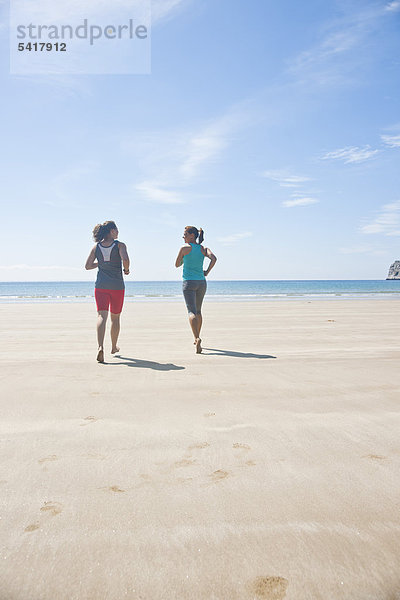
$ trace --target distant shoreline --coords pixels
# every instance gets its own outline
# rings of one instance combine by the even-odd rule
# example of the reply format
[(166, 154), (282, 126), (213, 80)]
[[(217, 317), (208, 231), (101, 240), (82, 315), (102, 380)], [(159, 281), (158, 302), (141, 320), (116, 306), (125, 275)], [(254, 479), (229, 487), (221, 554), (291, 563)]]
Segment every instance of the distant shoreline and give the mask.
[[(397, 281), (389, 280), (249, 280), (227, 281), (208, 280), (207, 302), (243, 302), (288, 300), (301, 299), (309, 301), (319, 299), (323, 300), (336, 299), (400, 299), (400, 286)], [(0, 303), (14, 304), (29, 303), (80, 303), (93, 302), (94, 290), (94, 282), (0, 282)], [(126, 281), (125, 302), (182, 302), (182, 292), (181, 281), (145, 281)]]

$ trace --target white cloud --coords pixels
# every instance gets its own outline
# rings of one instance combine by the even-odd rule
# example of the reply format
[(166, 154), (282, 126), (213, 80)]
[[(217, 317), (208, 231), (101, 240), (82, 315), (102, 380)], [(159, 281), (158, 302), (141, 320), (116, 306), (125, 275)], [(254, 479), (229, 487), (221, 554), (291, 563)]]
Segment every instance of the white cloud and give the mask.
[(261, 175), (279, 184), (280, 187), (287, 188), (301, 188), (291, 194), (293, 200), (286, 200), (282, 202), (282, 206), (288, 208), (296, 206), (304, 206), (318, 203), (319, 199), (309, 196), (312, 192), (301, 190), (302, 184), (313, 180), (307, 176), (290, 174), (285, 170), (264, 171)]
[(320, 158), (323, 160), (333, 160), (337, 159), (342, 160), (347, 164), (352, 163), (360, 163), (370, 159), (380, 152), (379, 150), (374, 150), (368, 145), (362, 148), (360, 147), (347, 147), (343, 148), (327, 153)]
[(381, 28), (382, 18), (387, 17), (388, 11), (393, 12), (400, 8), (400, 0), (394, 0), (384, 7), (378, 3), (369, 2), (359, 3), (362, 8), (355, 12), (353, 2), (342, 2), (338, 3), (341, 10), (336, 18), (330, 19), (321, 31), (320, 40), (311, 47), (290, 61), (288, 68), (288, 74), (294, 77), (298, 85), (305, 87), (309, 91), (312, 85), (319, 88), (328, 86), (351, 85), (366, 77), (366, 65), (374, 59), (375, 55), (367, 51), (371, 36)]
[(180, 172), (184, 177), (189, 179), (193, 177), (197, 174), (197, 170), (204, 164), (218, 157), (221, 151), (228, 145), (223, 132), (219, 131), (218, 128), (214, 129), (211, 128), (203, 133), (196, 135), (189, 140), (187, 147), (187, 155), (180, 167)]
[(252, 232), (242, 232), (244, 233), (239, 233), (233, 234), (229, 236), (217, 238), (217, 241), (224, 245), (232, 245), (238, 242), (243, 239), (248, 238), (253, 236)]
[(395, 148), (400, 147), (400, 135), (381, 135), (381, 138), (384, 143), (388, 146), (392, 148)]
[(385, 7), (385, 11), (394, 12), (400, 10), (400, 2), (399, 0), (395, 0), (393, 1), (388, 3)]
[(179, 203), (184, 201), (180, 193), (173, 189), (187, 189), (206, 167), (216, 162), (231, 142), (233, 133), (241, 128), (250, 119), (244, 110), (233, 109), (198, 130), (155, 132), (145, 133), (140, 136), (136, 134), (134, 139), (123, 140), (121, 145), (123, 150), (133, 154), (137, 157), (139, 166), (144, 173), (145, 180), (134, 186), (145, 197), (150, 201), (164, 203)]
[(300, 184), (306, 182), (311, 181), (311, 178), (308, 177), (289, 174), (285, 171), (274, 170), (276, 171), (266, 171), (262, 173), (262, 176), (278, 183), (282, 187), (296, 187)]
[(145, 181), (135, 185), (135, 189), (141, 193), (147, 200), (158, 203), (163, 204), (178, 204), (183, 202), (183, 200), (180, 195), (180, 194), (173, 190), (167, 189), (160, 184), (149, 181)]
[(377, 249), (372, 246), (368, 245), (359, 245), (361, 246), (347, 247), (343, 247), (339, 249), (339, 253), (348, 255), (352, 254), (367, 254), (376, 256), (388, 254), (386, 251)]
[(192, 0), (152, 0), (152, 19), (153, 23), (170, 18), (176, 14), (180, 10)]
[(382, 234), (388, 236), (395, 236), (400, 235), (399, 226), (400, 228), (400, 200), (383, 206), (375, 219), (360, 228), (361, 232), (365, 234)]
[(281, 204), (285, 207), (303, 206), (315, 204), (319, 202), (319, 200), (315, 198), (309, 197), (300, 197), (292, 200), (289, 200), (285, 201)]

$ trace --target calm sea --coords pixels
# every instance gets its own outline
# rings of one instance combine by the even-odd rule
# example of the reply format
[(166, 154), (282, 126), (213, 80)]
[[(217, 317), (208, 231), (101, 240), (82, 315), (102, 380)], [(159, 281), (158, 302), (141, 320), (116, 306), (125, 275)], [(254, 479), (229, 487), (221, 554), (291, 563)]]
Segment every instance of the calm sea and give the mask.
[[(356, 298), (375, 299), (400, 299), (400, 281), (372, 280), (334, 280), (246, 281), (220, 281), (208, 280), (207, 299), (213, 301), (260, 301), (307, 298), (322, 299), (352, 299)], [(93, 300), (94, 286), (92, 282), (0, 282), (0, 303), (79, 302), (89, 302)], [(146, 282), (126, 282), (126, 301), (180, 301), (182, 297), (182, 283), (178, 281)]]

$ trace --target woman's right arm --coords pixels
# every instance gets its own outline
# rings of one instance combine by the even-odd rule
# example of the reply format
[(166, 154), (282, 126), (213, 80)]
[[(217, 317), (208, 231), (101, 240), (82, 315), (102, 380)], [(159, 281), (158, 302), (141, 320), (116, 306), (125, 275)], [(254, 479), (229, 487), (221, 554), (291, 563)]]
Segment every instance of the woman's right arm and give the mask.
[(207, 270), (204, 271), (204, 275), (207, 276), (214, 266), (217, 260), (216, 256), (215, 256), (209, 248), (206, 248), (205, 251), (205, 256), (210, 259), (210, 263)]
[(175, 267), (178, 268), (183, 265), (183, 257), (191, 252), (191, 246), (187, 245), (186, 246), (182, 246), (179, 252), (175, 262)]
[(94, 246), (91, 251), (88, 257), (86, 262), (85, 267), (86, 270), (90, 270), (94, 269), (98, 267), (98, 262), (95, 260), (96, 246)]

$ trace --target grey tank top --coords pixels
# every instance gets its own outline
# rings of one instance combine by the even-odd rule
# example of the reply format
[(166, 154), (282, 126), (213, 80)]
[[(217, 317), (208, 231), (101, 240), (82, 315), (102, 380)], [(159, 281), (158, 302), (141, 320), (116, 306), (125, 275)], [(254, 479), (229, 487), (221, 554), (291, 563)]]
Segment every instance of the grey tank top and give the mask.
[(119, 241), (115, 241), (110, 247), (105, 247), (98, 243), (96, 249), (95, 256), (98, 262), (98, 271), (95, 288), (102, 289), (121, 290), (125, 288), (122, 271), (122, 261), (119, 252)]

